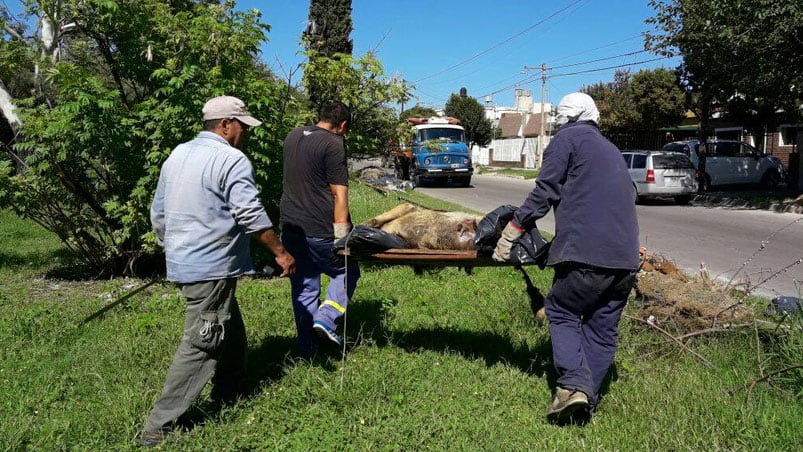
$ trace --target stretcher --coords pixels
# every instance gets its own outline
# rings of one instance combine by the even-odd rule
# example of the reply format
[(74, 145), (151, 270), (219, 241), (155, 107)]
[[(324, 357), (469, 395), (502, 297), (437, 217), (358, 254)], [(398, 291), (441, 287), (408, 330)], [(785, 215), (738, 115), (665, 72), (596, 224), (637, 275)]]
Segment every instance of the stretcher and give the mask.
[[(494, 261), (490, 256), (478, 256), (477, 250), (441, 250), (390, 248), (382, 252), (367, 255), (362, 253), (351, 256), (355, 259), (390, 265), (410, 265), (415, 266), (442, 267), (452, 266), (457, 267), (518, 266), (522, 265), (515, 263), (502, 263)], [(346, 249), (339, 251), (341, 255), (350, 255)]]
[[(510, 262), (496, 262), (489, 256), (478, 256), (476, 250), (439, 250), (391, 248), (379, 253), (354, 255), (350, 257), (358, 260), (389, 265), (411, 265), (416, 273), (420, 273), (423, 267), (464, 267), (469, 274), (472, 267), (492, 267), (513, 266), (521, 273), (526, 287), (526, 291), (529, 298), (531, 311), (537, 319), (543, 318), (539, 312), (544, 306), (545, 299), (537, 287), (535, 287), (522, 264)], [(340, 255), (349, 256), (348, 248), (338, 251)]]

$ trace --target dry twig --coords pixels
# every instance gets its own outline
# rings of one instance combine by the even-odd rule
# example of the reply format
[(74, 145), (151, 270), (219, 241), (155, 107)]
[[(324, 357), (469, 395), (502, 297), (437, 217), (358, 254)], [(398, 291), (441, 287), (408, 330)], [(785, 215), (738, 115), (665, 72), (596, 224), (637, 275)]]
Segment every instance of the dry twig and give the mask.
[(803, 364), (798, 364), (781, 369), (770, 373), (760, 378), (756, 379), (744, 384), (737, 387), (731, 388), (728, 391), (729, 395), (733, 396), (737, 390), (748, 389), (748, 395), (750, 395), (757, 384), (761, 382), (767, 381), (774, 377), (787, 372), (797, 369), (803, 368)]
[(624, 313), (624, 317), (644, 323), (648, 325), (652, 328), (668, 337), (678, 344), (682, 349), (688, 352), (700, 360), (710, 368), (717, 368), (713, 364), (704, 357), (696, 352), (687, 347), (686, 344), (663, 329), (661, 328), (653, 322), (652, 322), (625, 314)]

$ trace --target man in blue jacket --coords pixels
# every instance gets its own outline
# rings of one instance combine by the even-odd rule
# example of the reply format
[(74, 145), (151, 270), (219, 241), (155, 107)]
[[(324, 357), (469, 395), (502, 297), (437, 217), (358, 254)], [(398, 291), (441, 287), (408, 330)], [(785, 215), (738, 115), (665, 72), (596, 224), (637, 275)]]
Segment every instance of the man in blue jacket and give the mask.
[(251, 163), (244, 152), (250, 128), (261, 125), (260, 121), (250, 116), (241, 100), (229, 95), (210, 99), (203, 108), (204, 130), (194, 139), (175, 148), (163, 165), (151, 209), (152, 226), (159, 243), (165, 247), (168, 280), (181, 285), (181, 294), (186, 300), (186, 313), (183, 337), (168, 372), (161, 397), (156, 401), (140, 437), (140, 445), (152, 447), (159, 444), (170, 430), (174, 421), (188, 409), (211, 377), (213, 385), (210, 397), (218, 403), (229, 403), (235, 399), (240, 381), (244, 374), (247, 344), (245, 327), (235, 295), (237, 276), (254, 272), (249, 245), (252, 237), (272, 252), (282, 270), (281, 276), (289, 276), (295, 272), (295, 260), (284, 248), (274, 232), (273, 225), (259, 200)]
[(618, 323), (635, 278), (635, 273), (639, 265), (638, 248), (638, 228), (632, 183), (620, 151), (599, 132), (599, 113), (591, 97), (582, 93), (572, 93), (562, 98), (557, 109), (557, 122), (562, 126), (544, 152), (542, 167), (533, 190), (505, 228), (494, 252), (494, 260), (509, 261), (512, 244), (552, 207), (555, 211), (555, 236), (551, 245), (547, 265), (554, 267), (555, 276), (545, 304), (553, 350), (553, 360), (558, 376), (556, 392), (547, 412), (549, 421), (588, 420), (599, 400), (599, 390), (615, 355), (618, 341)]

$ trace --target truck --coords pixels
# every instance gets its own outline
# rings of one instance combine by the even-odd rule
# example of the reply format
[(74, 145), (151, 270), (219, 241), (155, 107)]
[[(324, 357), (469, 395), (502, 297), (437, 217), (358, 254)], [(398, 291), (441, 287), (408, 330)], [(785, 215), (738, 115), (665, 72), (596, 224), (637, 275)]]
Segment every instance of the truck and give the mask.
[(451, 180), (462, 186), (469, 186), (473, 172), (472, 160), (465, 137), (465, 131), (456, 118), (448, 117), (435, 117), (425, 118), (413, 117), (406, 120), (412, 126), (412, 130), (406, 142), (391, 149), (391, 153), (396, 177), (402, 180), (410, 180), (414, 186), (421, 186), (424, 182), (434, 180), (442, 181)]

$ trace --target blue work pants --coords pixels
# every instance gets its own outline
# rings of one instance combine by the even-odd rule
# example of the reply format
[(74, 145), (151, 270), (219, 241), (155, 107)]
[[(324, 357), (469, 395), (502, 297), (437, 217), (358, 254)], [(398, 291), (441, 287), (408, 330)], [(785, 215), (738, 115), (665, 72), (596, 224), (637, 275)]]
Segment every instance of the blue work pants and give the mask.
[(571, 263), (563, 263), (556, 266), (552, 288), (547, 296), (545, 305), (552, 345), (554, 366), (558, 374), (558, 387), (579, 390), (588, 395), (592, 411), (598, 401), (600, 388), (616, 353), (618, 341), (618, 323), (628, 296), (635, 280), (635, 272), (627, 270), (603, 269)]
[[(309, 237), (294, 229), (286, 228), (281, 237), (284, 247), (296, 260), (296, 273), (290, 277), (291, 283), (291, 293), (300, 350), (303, 356), (312, 356), (318, 349), (318, 341), (312, 330), (313, 322), (320, 321), (335, 331), (343, 316), (356, 287), (360, 274), (359, 266), (355, 260), (348, 260), (348, 272), (344, 256), (335, 255), (332, 239)], [(330, 279), (324, 300), (320, 300), (322, 274), (326, 274)]]

